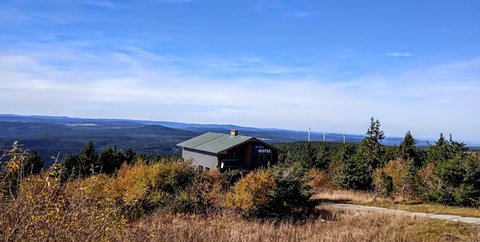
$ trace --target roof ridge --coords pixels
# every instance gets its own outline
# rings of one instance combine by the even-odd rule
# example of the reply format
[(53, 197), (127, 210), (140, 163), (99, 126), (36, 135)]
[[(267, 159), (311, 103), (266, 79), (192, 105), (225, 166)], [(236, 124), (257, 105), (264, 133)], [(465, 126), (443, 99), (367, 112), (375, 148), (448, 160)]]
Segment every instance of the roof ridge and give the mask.
[[(206, 140), (205, 142), (201, 143), (198, 144), (193, 147), (199, 147), (197, 146), (203, 145), (219, 138), (223, 136), (219, 136), (215, 138), (210, 140)], [(205, 133), (199, 136), (194, 137), (193, 139), (204, 135), (211, 134), (221, 134), (219, 133), (212, 132), (209, 132)]]

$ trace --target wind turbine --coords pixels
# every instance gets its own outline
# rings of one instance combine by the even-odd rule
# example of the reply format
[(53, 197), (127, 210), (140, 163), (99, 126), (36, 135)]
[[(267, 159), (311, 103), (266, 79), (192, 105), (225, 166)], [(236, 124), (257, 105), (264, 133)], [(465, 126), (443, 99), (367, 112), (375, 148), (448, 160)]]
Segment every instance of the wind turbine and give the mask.
[(308, 128), (308, 142), (312, 141), (311, 140), (311, 130), (312, 129)]

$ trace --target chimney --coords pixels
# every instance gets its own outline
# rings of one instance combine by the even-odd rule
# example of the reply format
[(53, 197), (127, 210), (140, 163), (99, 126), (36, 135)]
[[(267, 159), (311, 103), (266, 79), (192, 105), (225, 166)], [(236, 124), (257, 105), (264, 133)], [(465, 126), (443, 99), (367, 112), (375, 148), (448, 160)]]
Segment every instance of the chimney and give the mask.
[(238, 136), (238, 130), (236, 130), (232, 129), (231, 131), (230, 129), (230, 135), (233, 136)]

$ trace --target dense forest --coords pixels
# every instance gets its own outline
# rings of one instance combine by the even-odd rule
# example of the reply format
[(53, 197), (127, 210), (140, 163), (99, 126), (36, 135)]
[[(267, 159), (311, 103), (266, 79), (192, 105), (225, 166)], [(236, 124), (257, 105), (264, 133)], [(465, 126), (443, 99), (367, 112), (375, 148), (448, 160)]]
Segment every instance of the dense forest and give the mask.
[(313, 142), (307, 142), (285, 143), (276, 145), (282, 152), (279, 159), (287, 164), (297, 164), (307, 169), (314, 169), (322, 176), (326, 177), (327, 185), (335, 188), (374, 191), (381, 196), (390, 196), (399, 195), (420, 198), (426, 201), (451, 205), (480, 206), (480, 154), (470, 150), (463, 143), (453, 140), (451, 136), (447, 139), (442, 133), (434, 144), (427, 147), (417, 147), (414, 137), (408, 131), (399, 146), (385, 146), (380, 143), (384, 137), (384, 133), (381, 129), (379, 121), (372, 118), (370, 126), (363, 140), (358, 144), (348, 144)]

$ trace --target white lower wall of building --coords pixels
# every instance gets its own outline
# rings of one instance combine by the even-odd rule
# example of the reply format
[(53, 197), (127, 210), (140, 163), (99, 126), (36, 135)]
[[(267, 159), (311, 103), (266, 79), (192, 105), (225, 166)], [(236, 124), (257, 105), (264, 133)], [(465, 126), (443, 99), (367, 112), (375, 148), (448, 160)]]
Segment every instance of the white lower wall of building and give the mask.
[(193, 165), (196, 167), (202, 166), (205, 170), (205, 168), (209, 168), (211, 170), (217, 170), (218, 159), (216, 155), (210, 155), (199, 153), (192, 151), (183, 149), (182, 154), (182, 158), (185, 160), (191, 160)]

